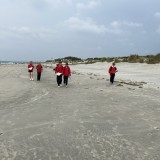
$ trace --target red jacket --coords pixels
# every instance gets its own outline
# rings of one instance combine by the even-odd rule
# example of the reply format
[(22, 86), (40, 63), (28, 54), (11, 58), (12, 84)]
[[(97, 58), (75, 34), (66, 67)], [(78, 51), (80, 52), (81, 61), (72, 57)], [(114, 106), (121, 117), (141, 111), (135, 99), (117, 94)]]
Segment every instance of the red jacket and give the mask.
[(117, 68), (114, 66), (110, 66), (109, 70), (107, 71), (111, 74), (115, 74), (117, 72)]
[(71, 76), (71, 71), (69, 66), (65, 66), (63, 69), (63, 75), (66, 76)]
[(63, 75), (63, 66), (60, 64), (58, 64), (54, 70), (55, 70), (55, 73), (62, 73)]
[(39, 64), (36, 66), (37, 72), (42, 72), (43, 68), (41, 64)]
[[(33, 71), (34, 67), (34, 65), (32, 64), (28, 64), (28, 69), (29, 71)], [(32, 69), (31, 70), (31, 68), (32, 68)]]

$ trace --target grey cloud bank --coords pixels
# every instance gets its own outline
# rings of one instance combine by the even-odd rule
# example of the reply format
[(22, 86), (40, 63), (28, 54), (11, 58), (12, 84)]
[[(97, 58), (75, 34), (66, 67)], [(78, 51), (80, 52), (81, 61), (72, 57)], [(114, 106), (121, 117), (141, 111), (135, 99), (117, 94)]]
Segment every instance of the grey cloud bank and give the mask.
[(0, 9), (0, 56), (1, 60), (46, 60), (51, 58), (55, 58), (67, 56), (77, 56), (83, 58), (91, 57), (114, 56), (126, 56), (135, 53), (143, 55), (148, 54), (160, 53), (160, 44), (159, 46), (160, 38), (160, 1), (156, 0), (141, 1), (135, 0), (119, 0), (118, 2), (115, 0), (50, 0), (30, 0), (26, 1), (22, 0), (7, 0), (1, 2)]

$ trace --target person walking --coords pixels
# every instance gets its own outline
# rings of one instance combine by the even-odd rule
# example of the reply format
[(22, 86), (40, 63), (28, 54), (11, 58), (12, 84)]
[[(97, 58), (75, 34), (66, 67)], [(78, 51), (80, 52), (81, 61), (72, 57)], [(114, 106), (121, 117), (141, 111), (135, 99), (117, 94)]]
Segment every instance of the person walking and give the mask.
[(57, 83), (58, 87), (62, 86), (62, 80), (63, 68), (61, 60), (57, 65), (54, 70), (55, 70), (55, 74), (57, 75)]
[(115, 61), (114, 63), (113, 61), (112, 66), (110, 66), (108, 71), (110, 75), (110, 83), (113, 84), (114, 83), (115, 73), (118, 71), (116, 67), (115, 66)]
[(66, 63), (63, 69), (63, 74), (64, 84), (66, 87), (67, 89), (68, 81), (68, 77), (71, 76), (71, 71), (69, 65), (68, 67), (68, 63)]
[(33, 82), (33, 74), (34, 66), (31, 60), (29, 64), (28, 65), (28, 69), (30, 81), (31, 79)]
[(37, 73), (37, 81), (40, 81), (41, 77), (41, 74), (43, 70), (43, 68), (41, 64), (42, 63), (38, 63), (37, 67), (36, 65)]

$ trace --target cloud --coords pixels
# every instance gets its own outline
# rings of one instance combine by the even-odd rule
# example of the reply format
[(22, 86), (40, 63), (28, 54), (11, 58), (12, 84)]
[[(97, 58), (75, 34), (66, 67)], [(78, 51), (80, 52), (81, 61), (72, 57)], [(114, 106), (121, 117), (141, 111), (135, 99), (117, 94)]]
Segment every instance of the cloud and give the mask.
[(23, 36), (27, 37), (26, 36), (33, 38), (41, 38), (50, 37), (56, 34), (57, 32), (57, 31), (53, 29), (43, 28), (35, 28), (37, 29), (26, 27), (27, 26), (17, 27), (14, 26), (10, 27), (1, 27), (0, 29), (1, 33), (3, 33), (5, 35), (15, 37), (25, 37)]
[(13, 33), (26, 34), (30, 34), (31, 32), (30, 28), (26, 27), (18, 27), (20, 28), (16, 27), (8, 27), (8, 31), (15, 32)]
[(135, 28), (139, 28), (143, 26), (143, 24), (135, 22), (123, 21), (115, 21), (111, 22), (108, 28), (108, 32), (109, 31), (112, 33), (116, 34), (129, 33), (134, 30), (132, 29)]
[(50, 7), (54, 8), (57, 7), (64, 6), (72, 4), (72, 0), (13, 0), (15, 1), (10, 0), (12, 4), (15, 3), (18, 5), (22, 5), (22, 4), (26, 6), (27, 5), (37, 9), (44, 9)]
[(81, 19), (80, 19), (77, 17), (70, 17), (67, 21), (66, 19), (66, 24), (70, 27), (68, 28), (75, 30), (73, 31), (78, 31), (99, 34), (111, 33), (112, 34), (120, 34), (125, 32), (124, 27), (141, 27), (144, 26), (140, 23), (133, 22), (121, 21), (123, 22), (115, 21), (111, 22), (108, 26), (104, 25), (99, 25), (94, 22), (91, 18)]
[(77, 3), (76, 7), (77, 7), (78, 10), (84, 10), (93, 9), (97, 7), (100, 3), (99, 1), (92, 1), (94, 0), (90, 1), (87, 3)]
[(48, 4), (54, 6), (67, 5), (65, 4), (69, 5), (72, 4), (72, 0), (42, 0), (44, 1)]
[(98, 25), (94, 22), (93, 21), (91, 18), (88, 18), (84, 20), (80, 19), (76, 17), (70, 17), (67, 21), (66, 19), (66, 23), (69, 27), (69, 28), (74, 30), (77, 31), (87, 32), (94, 33), (98, 34), (105, 33), (107, 29), (104, 25)]
[(160, 18), (160, 12), (157, 12), (153, 15), (156, 17)]
[(117, 21), (113, 21), (111, 24), (112, 27), (117, 28), (125, 26), (132, 27), (142, 27), (143, 25), (144, 24), (133, 22), (123, 21), (121, 22)]
[(94, 22), (91, 18), (87, 18), (83, 20), (76, 17), (70, 17), (67, 21), (66, 19), (66, 24), (67, 24), (69, 28), (75, 31), (85, 32), (97, 34), (102, 34), (109, 33), (120, 34), (121, 32), (122, 31), (118, 28), (114, 27), (108, 27), (108, 28), (104, 25), (99, 25)]

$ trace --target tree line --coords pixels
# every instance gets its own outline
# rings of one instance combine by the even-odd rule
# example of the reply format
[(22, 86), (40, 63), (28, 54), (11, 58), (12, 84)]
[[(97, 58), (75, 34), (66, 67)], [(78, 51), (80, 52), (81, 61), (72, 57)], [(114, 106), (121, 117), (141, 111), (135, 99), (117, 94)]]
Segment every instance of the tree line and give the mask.
[(56, 63), (60, 61), (74, 63), (88, 63), (105, 62), (111, 62), (115, 61), (116, 63), (121, 62), (138, 63), (142, 63), (153, 64), (160, 63), (160, 53), (159, 53), (155, 55), (151, 55), (141, 56), (137, 54), (131, 54), (130, 56), (120, 57), (99, 57), (83, 59), (76, 57), (70, 56), (62, 58), (58, 58), (53, 60), (48, 60), (45, 62), (52, 62), (54, 61)]

